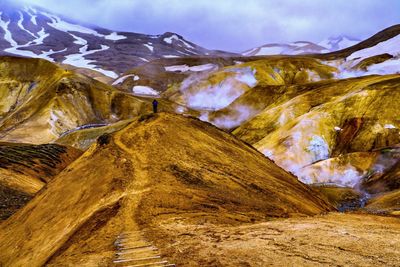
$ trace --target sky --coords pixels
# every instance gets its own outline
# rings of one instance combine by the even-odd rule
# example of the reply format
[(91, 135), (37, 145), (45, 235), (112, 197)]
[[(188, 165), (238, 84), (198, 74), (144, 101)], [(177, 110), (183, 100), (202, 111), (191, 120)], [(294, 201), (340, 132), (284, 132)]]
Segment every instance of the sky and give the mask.
[(96, 25), (113, 30), (134, 32), (150, 34), (160, 34), (168, 31), (178, 33), (188, 40), (207, 48), (238, 52), (242, 51), (268, 43), (284, 43), (301, 40), (319, 42), (331, 36), (346, 35), (361, 39), (365, 39), (389, 26), (400, 23), (400, 0), (249, 0), (64, 0), (17, 0), (27, 3), (44, 7), (49, 10), (76, 20)]

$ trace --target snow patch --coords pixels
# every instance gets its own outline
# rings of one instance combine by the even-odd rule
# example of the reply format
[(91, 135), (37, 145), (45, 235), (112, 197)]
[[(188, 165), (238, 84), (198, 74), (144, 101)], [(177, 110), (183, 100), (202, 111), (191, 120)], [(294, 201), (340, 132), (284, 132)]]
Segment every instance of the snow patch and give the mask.
[(254, 54), (255, 56), (268, 55), (276, 55), (281, 54), (284, 50), (284, 48), (276, 46), (272, 46), (274, 47), (262, 47)]
[(102, 69), (92, 64), (95, 60), (89, 60), (85, 59), (85, 56), (99, 52), (109, 49), (109, 47), (105, 45), (101, 45), (101, 48), (96, 50), (92, 50), (88, 51), (88, 45), (87, 41), (82, 38), (76, 36), (72, 34), (71, 35), (77, 40), (73, 43), (75, 43), (83, 45), (79, 50), (80, 54), (75, 54), (67, 55), (65, 60), (62, 62), (65, 64), (74, 65), (72, 66), (83, 68), (91, 69), (101, 73), (107, 76), (115, 79), (119, 77), (118, 76), (115, 72)]
[(200, 120), (205, 122), (209, 122), (209, 112), (202, 112), (200, 116), (199, 117)]
[(164, 58), (179, 58), (179, 56), (175, 55), (163, 55)]
[(13, 47), (14, 47), (18, 46), (17, 42), (13, 40), (12, 35), (8, 28), (8, 26), (10, 23), (10, 21), (3, 21), (2, 16), (2, 12), (0, 12), (0, 26), (3, 30), (5, 32), (4, 37), (5, 40)]
[(183, 106), (178, 106), (175, 110), (175, 112), (179, 114), (183, 114), (183, 113), (187, 112), (187, 108)]
[(30, 16), (30, 20), (32, 23), (33, 24), (37, 26), (37, 22), (36, 18), (37, 16), (33, 14), (36, 14), (37, 12), (36, 10), (30, 7), (25, 6), (24, 9), (26, 13)]
[(388, 53), (394, 56), (396, 56), (400, 54), (400, 34), (388, 40), (381, 42), (374, 46), (357, 51), (353, 53), (349, 56), (348, 55), (347, 60), (359, 59), (363, 59), (377, 55)]
[(370, 75), (382, 75), (399, 74), (400, 72), (400, 59), (398, 58), (393, 58), (395, 59), (386, 60), (386, 61), (368, 66), (366, 71), (360, 70), (355, 70), (351, 69), (351, 67), (357, 65), (361, 60), (362, 59), (355, 60), (352, 62), (354, 63), (349, 66), (343, 67), (339, 67), (339, 72), (335, 77), (339, 79), (352, 78)]
[(181, 39), (176, 35), (174, 34), (169, 37), (164, 38), (163, 41), (169, 44), (172, 44), (173, 40), (179, 41)]
[(92, 29), (76, 24), (74, 24), (67, 22), (56, 16), (45, 12), (41, 12), (41, 14), (49, 18), (52, 22), (47, 24), (50, 26), (60, 31), (65, 32), (78, 32), (86, 34), (90, 34), (99, 37), (106, 37), (102, 34), (100, 34), (96, 31)]
[(134, 86), (132, 90), (134, 94), (140, 95), (144, 95), (155, 96), (159, 95), (159, 92), (148, 86)]
[(20, 18), (17, 23), (18, 27), (22, 30), (26, 32), (35, 38), (36, 38), (36, 37), (33, 33), (26, 29), (25, 28), (23, 25), (24, 17), (22, 12), (20, 11), (18, 11)]
[(396, 127), (392, 124), (385, 124), (384, 127), (386, 129), (395, 129), (398, 127)]
[(134, 74), (129, 74), (131, 75), (127, 75), (119, 78), (112, 83), (113, 86), (121, 84), (128, 78), (133, 77), (133, 80), (136, 81), (140, 79), (140, 77)]
[(4, 39), (10, 43), (11, 47), (4, 50), (6, 52), (17, 55), (36, 58), (42, 58), (54, 62), (54, 59), (51, 58), (50, 55), (66, 51), (66, 49), (59, 51), (53, 51), (52, 49), (48, 51), (44, 51), (40, 54), (36, 54), (31, 51), (27, 50), (20, 50), (20, 48), (24, 48), (28, 47), (32, 45), (39, 45), (43, 44), (44, 40), (50, 35), (44, 31), (43, 27), (39, 33), (38, 31), (38, 37), (32, 41), (31, 41), (26, 44), (22, 45), (18, 45), (16, 41), (13, 40), (12, 35), (8, 28), (10, 21), (6, 22), (2, 20), (1, 15), (2, 17), (2, 12), (0, 12), (0, 26), (5, 32)]
[(185, 72), (190, 71), (195, 72), (208, 71), (216, 68), (218, 67), (214, 64), (203, 64), (205, 65), (191, 66), (191, 67), (187, 65), (180, 65), (168, 66), (164, 67), (166, 71), (171, 72)]
[(115, 41), (126, 39), (127, 39), (127, 37), (123, 35), (120, 35), (116, 32), (112, 32), (111, 34), (104, 36), (105, 39)]
[(386, 75), (389, 74), (396, 74), (400, 73), (400, 59), (396, 58), (398, 59), (392, 59), (376, 64), (372, 65), (368, 67), (368, 71), (365, 73), (370, 74)]
[(153, 54), (154, 51), (154, 47), (152, 45), (148, 44), (142, 44), (149, 49)]
[(178, 41), (188, 48), (193, 49), (195, 49), (195, 47), (194, 47), (190, 44), (175, 34), (174, 34), (169, 37), (164, 38), (163, 41), (169, 44), (172, 44), (174, 40), (177, 41)]
[[(38, 38), (32, 41), (32, 44), (38, 45), (39, 45), (43, 44), (45, 39), (51, 35), (45, 32), (44, 28), (43, 27), (39, 33), (38, 31)], [(31, 43), (30, 43), (28, 44), (27, 45), (27, 46), (31, 45)]]

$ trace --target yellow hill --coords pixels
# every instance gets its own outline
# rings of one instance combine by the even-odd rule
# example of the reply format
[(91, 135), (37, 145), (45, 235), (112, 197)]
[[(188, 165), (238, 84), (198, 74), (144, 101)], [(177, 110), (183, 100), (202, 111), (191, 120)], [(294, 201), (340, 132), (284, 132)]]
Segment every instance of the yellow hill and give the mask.
[[(379, 155), (385, 153), (384, 148), (395, 145), (400, 142), (397, 119), (400, 114), (396, 104), (400, 97), (397, 87), (399, 82), (399, 75), (388, 75), (386, 76), (371, 76), (354, 79), (350, 79), (317, 84), (301, 94), (287, 101), (273, 105), (265, 109), (251, 120), (243, 124), (233, 131), (236, 136), (253, 145), (259, 150), (270, 157), (279, 165), (287, 170), (292, 171), (304, 181), (311, 182), (337, 182), (347, 185), (353, 186), (369, 171), (375, 171), (374, 167), (378, 161), (385, 157)], [(378, 163), (389, 169), (393, 162), (389, 159)]]
[(122, 92), (88, 77), (65, 70), (47, 61), (39, 59), (30, 59), (6, 57), (0, 57), (0, 140), (10, 142), (22, 142), (39, 144), (53, 142), (62, 134), (83, 125), (92, 124), (105, 124), (115, 122), (119, 120), (133, 118), (152, 106), (144, 101)]
[[(194, 119), (168, 114), (160, 114), (143, 117), (113, 135), (104, 135), (78, 159), (57, 176), (53, 181), (19, 212), (0, 225), (0, 263), (4, 266), (40, 266), (46, 263), (50, 266), (71, 265), (90, 266), (111, 265), (115, 251), (113, 244), (121, 233), (141, 232), (144, 238), (158, 245), (163, 245), (155, 236), (162, 230), (163, 224), (176, 220), (182, 223), (196, 224), (237, 225), (283, 217), (313, 215), (335, 209), (319, 197), (317, 193), (277, 166), (251, 147), (210, 125)], [(144, 241), (132, 233), (136, 239), (131, 241), (137, 245)]]

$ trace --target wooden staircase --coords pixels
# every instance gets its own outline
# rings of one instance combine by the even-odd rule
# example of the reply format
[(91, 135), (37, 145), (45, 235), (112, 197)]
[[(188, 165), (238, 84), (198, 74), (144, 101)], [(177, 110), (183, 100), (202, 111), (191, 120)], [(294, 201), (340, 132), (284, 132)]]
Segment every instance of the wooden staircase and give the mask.
[(134, 231), (132, 232), (124, 232), (120, 234), (114, 244), (117, 250), (115, 258), (113, 262), (116, 266), (127, 267), (156, 267), (161, 266), (168, 267), (177, 266), (170, 263), (161, 257), (159, 253), (157, 248), (143, 238), (140, 231)]

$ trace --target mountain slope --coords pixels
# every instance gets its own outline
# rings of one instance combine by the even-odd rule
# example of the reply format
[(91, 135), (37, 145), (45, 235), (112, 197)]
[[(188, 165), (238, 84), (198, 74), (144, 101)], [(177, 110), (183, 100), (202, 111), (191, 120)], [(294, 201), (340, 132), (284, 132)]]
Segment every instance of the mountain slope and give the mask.
[[(393, 48), (392, 55), (380, 55), (364, 58), (371, 63), (357, 59), (343, 58), (338, 51), (338, 57), (332, 60), (329, 55), (242, 57), (231, 57), (222, 61), (192, 60), (181, 59), (175, 62), (152, 62), (129, 72), (117, 86), (127, 91), (138, 85), (151, 86), (163, 97), (182, 105), (176, 111), (183, 114), (189, 108), (198, 112), (198, 117), (226, 130), (233, 130), (238, 126), (234, 133), (259, 149), (268, 156), (273, 158), (282, 167), (295, 173), (308, 182), (330, 182), (341, 185), (356, 186), (371, 192), (369, 183), (380, 180), (387, 186), (392, 187), (383, 175), (397, 162), (398, 147), (398, 137), (396, 112), (398, 76), (394, 75), (370, 76), (369, 64), (376, 66), (378, 61), (385, 63), (398, 61), (396, 54), (396, 25), (371, 38), (376, 41), (374, 49), (381, 47)], [(366, 71), (355, 71), (354, 67), (361, 64)], [(288, 148), (293, 151), (294, 163), (288, 155)], [(396, 73), (395, 69), (388, 71), (381, 69), (384, 74)], [(343, 79), (349, 75), (362, 77), (354, 79)], [(305, 133), (318, 132), (314, 137)], [(358, 54), (363, 49), (351, 51)], [(214, 66), (206, 69), (207, 64)]]
[(393, 190), (393, 191), (382, 194), (378, 194), (367, 203), (366, 208), (367, 211), (375, 212), (379, 212), (379, 213), (397, 216), (400, 216), (400, 189), (396, 190)]
[[(194, 119), (168, 114), (157, 114), (138, 120), (112, 136), (104, 136), (81, 157), (61, 173), (38, 195), (21, 210), (0, 226), (1, 249), (0, 261), (3, 266), (19, 266), (23, 265), (40, 266), (46, 263), (52, 266), (86, 264), (94, 266), (101, 264), (110, 265), (115, 249), (112, 245), (120, 233), (138, 231), (155, 243), (160, 243), (153, 236), (163, 224), (175, 220), (197, 224), (211, 223), (215, 224), (236, 225), (253, 221), (261, 221), (268, 218), (311, 215), (334, 209), (319, 197), (317, 193), (278, 167), (249, 146), (212, 126)], [(143, 242), (137, 239), (136, 244)]]
[(381, 172), (390, 169), (397, 161), (396, 156), (399, 151), (395, 149), (388, 153), (386, 148), (400, 143), (397, 121), (398, 115), (397, 103), (400, 99), (398, 92), (399, 77), (395, 75), (388, 76), (369, 76), (362, 78), (350, 79), (334, 82), (323, 83), (281, 104), (272, 105), (264, 110), (252, 119), (238, 127), (233, 133), (242, 139), (251, 144), (274, 160), (282, 167), (295, 173), (302, 181), (310, 183), (317, 182), (331, 182), (343, 185), (356, 186), (363, 178), (377, 172)]
[(376, 46), (377, 45), (382, 42), (386, 41), (395, 37), (399, 35), (400, 33), (400, 24), (398, 24), (387, 28), (377, 33), (371, 37), (365, 40), (360, 42), (357, 44), (341, 50), (326, 54), (321, 57), (326, 58), (334, 58), (343, 57), (341, 58), (347, 57), (356, 52), (365, 49)]
[(251, 60), (245, 62), (238, 62), (229, 66), (225, 66), (211, 71), (190, 75), (181, 82), (172, 85), (161, 95), (175, 102), (200, 112), (203, 120), (209, 121), (221, 128), (232, 129), (247, 121), (280, 98), (284, 100), (297, 93), (289, 87), (304, 84), (305, 89), (310, 82), (331, 79), (337, 70), (335, 68), (308, 57), (298, 57), (277, 56), (265, 59)]
[(37, 192), (55, 176), (73, 161), (82, 154), (80, 151), (69, 147), (53, 144), (37, 145), (10, 143), (0, 143), (0, 185), (32, 195)]
[(83, 153), (79, 151), (70, 147), (52, 144), (35, 146), (35, 145), (12, 143), (0, 143), (0, 220), (6, 219), (27, 203), (30, 199), (68, 165)]
[(400, 51), (399, 47), (400, 37), (400, 25), (395, 25), (381, 31), (369, 38), (355, 45), (345, 49), (323, 55), (314, 55), (314, 56), (326, 61), (330, 64), (338, 67), (341, 71), (339, 78), (357, 77), (374, 74), (383, 75), (400, 73)]
[(85, 76), (77, 74), (71, 71), (67, 71), (47, 61), (40, 59), (31, 59), (8, 57), (0, 57), (0, 140), (9, 142), (46, 143), (54, 141), (66, 132), (83, 126), (88, 127), (104, 126), (106, 124), (135, 117), (147, 109), (152, 109), (149, 101), (136, 98)]
[(186, 40), (180, 35), (168, 32), (161, 35), (149, 35), (125, 32), (116, 32), (94, 26), (82, 24), (65, 18), (38, 7), (26, 6), (25, 7), (6, 1), (0, 6), (0, 49), (3, 55), (17, 55), (27, 57), (41, 58), (78, 67), (91, 69), (113, 78), (117, 78), (122, 73), (133, 67), (158, 58), (180, 57), (185, 56), (227, 54), (223, 52), (207, 50)]

